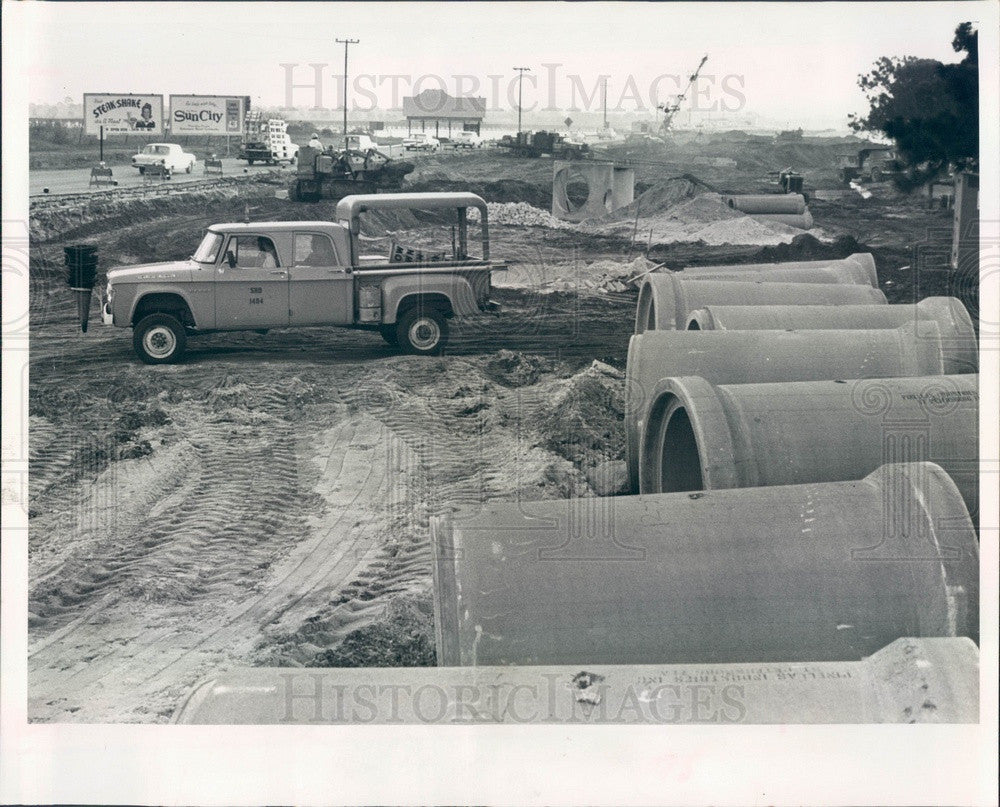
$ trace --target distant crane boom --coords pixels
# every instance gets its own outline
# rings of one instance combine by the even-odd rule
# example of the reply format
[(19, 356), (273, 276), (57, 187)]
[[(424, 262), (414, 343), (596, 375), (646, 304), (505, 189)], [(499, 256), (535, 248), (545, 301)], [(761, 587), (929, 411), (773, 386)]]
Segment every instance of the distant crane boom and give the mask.
[(664, 112), (664, 119), (660, 128), (665, 132), (670, 130), (674, 117), (680, 109), (689, 91), (696, 81), (702, 68), (708, 59), (707, 53), (701, 60), (693, 74), (689, 77), (689, 81), (683, 92), (677, 95), (673, 103), (667, 103), (661, 104), (657, 107)]

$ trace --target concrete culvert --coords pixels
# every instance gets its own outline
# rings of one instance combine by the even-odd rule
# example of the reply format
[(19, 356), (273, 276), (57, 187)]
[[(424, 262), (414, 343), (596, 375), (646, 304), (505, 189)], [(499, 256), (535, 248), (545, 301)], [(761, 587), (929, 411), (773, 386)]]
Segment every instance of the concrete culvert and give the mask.
[[(480, 510), (432, 519), (438, 664), (445, 666), (637, 663), (719, 663), (846, 660), (864, 657), (902, 636), (978, 636), (978, 549), (975, 532), (961, 497), (948, 475), (933, 463), (887, 465), (859, 481), (625, 497), (487, 504)], [(584, 512), (589, 520), (586, 536), (566, 531)], [(898, 558), (908, 549), (934, 562), (900, 563)], [(908, 516), (905, 523), (892, 519), (887, 504)]]
[(678, 273), (664, 272), (647, 275), (640, 288), (636, 313), (635, 333), (640, 334), (648, 330), (686, 330), (692, 312), (712, 305), (883, 305), (888, 301), (881, 290), (865, 285), (853, 284), (775, 282), (744, 282), (729, 280), (685, 279)]
[[(731, 330), (736, 331), (793, 329), (840, 330), (894, 329), (912, 323), (918, 338), (926, 332), (933, 338), (940, 338), (944, 352), (946, 374), (972, 372), (978, 368), (977, 342), (973, 322), (965, 306), (956, 297), (929, 297), (915, 304), (889, 305), (792, 306), (776, 305), (739, 306), (713, 305), (691, 312), (687, 330)], [(925, 326), (926, 321), (935, 323), (937, 328)]]
[[(890, 457), (898, 461), (933, 460), (952, 476), (972, 515), (978, 514), (978, 374), (927, 377), (714, 385), (699, 377), (666, 378), (654, 389), (639, 440), (639, 488), (642, 493), (670, 492), (673, 481), (691, 479), (698, 472), (706, 489), (741, 488), (861, 479)], [(693, 427), (698, 451), (690, 451), (684, 429), (670, 429), (668, 414), (677, 407), (683, 407)], [(666, 474), (662, 465), (669, 462), (698, 463), (699, 469), (685, 468)]]
[[(625, 397), (626, 459), (632, 493), (638, 491), (639, 438), (648, 406), (661, 379), (697, 375), (712, 384), (741, 384), (844, 379), (936, 376), (977, 372), (976, 341), (943, 338), (934, 319), (918, 323), (910, 322), (896, 329), (850, 330), (719, 331), (651, 331), (631, 337), (627, 355)], [(684, 490), (676, 487), (662, 487), (661, 490)], [(891, 306), (872, 306), (880, 310)]]
[[(753, 665), (702, 664), (696, 667), (661, 665), (574, 665), (402, 668), (242, 668), (215, 674), (193, 687), (173, 717), (173, 723), (211, 725), (315, 724), (320, 720), (382, 724), (455, 724), (488, 715), (491, 722), (513, 724), (565, 724), (584, 719), (591, 724), (667, 724), (739, 722), (743, 724), (975, 723), (979, 721), (979, 650), (969, 638), (906, 638), (897, 640), (864, 660), (832, 662), (781, 662)], [(692, 686), (686, 698), (678, 699), (676, 686), (649, 687), (649, 681), (733, 681), (740, 700), (723, 699), (718, 689)], [(935, 708), (913, 708), (915, 697)], [(636, 703), (637, 692), (650, 693)]]
[(761, 194), (759, 195), (731, 195), (726, 197), (726, 203), (731, 208), (749, 214), (802, 214), (808, 209), (804, 195), (798, 194)]
[(866, 284), (878, 289), (878, 278), (873, 256), (869, 253), (858, 253), (847, 258), (838, 260), (722, 265), (690, 266), (683, 269), (682, 277), (689, 279), (741, 280), (745, 281), (772, 280), (776, 282), (825, 282)]

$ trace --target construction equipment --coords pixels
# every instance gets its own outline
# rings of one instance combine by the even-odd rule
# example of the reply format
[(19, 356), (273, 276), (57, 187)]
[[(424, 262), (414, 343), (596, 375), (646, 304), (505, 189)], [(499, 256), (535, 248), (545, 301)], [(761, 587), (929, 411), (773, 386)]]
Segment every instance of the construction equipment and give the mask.
[(894, 149), (890, 146), (872, 146), (860, 149), (856, 154), (840, 155), (839, 176), (842, 182), (846, 184), (854, 180), (858, 180), (870, 182), (880, 182), (886, 180), (899, 173), (899, 169)]
[(284, 162), (294, 164), (298, 155), (298, 146), (292, 143), (287, 131), (287, 122), (277, 118), (265, 119), (261, 110), (251, 110), (246, 116), (239, 155), (239, 159), (245, 159), (250, 166), (257, 162), (274, 165)]
[(700, 74), (700, 71), (708, 58), (707, 53), (702, 59), (694, 72), (689, 78), (689, 82), (683, 91), (675, 97), (674, 101), (658, 105), (658, 109), (664, 112), (664, 117), (660, 128), (662, 134), (670, 131), (674, 117), (680, 109), (688, 93)]
[(546, 154), (558, 159), (583, 159), (591, 157), (591, 150), (588, 144), (579, 141), (571, 140), (555, 132), (550, 132), (544, 130), (535, 132), (519, 132), (514, 136), (506, 135), (497, 143), (501, 147), (509, 149), (516, 156), (536, 158)]
[(336, 200), (350, 194), (363, 193), (374, 193), (381, 190), (397, 190), (401, 188), (403, 178), (415, 168), (414, 163), (400, 160), (394, 160), (370, 144), (367, 137), (361, 139), (349, 137), (346, 148), (336, 149), (332, 147), (322, 150), (306, 146), (300, 148), (296, 177), (289, 189), (289, 198), (293, 201), (315, 202), (324, 199)]

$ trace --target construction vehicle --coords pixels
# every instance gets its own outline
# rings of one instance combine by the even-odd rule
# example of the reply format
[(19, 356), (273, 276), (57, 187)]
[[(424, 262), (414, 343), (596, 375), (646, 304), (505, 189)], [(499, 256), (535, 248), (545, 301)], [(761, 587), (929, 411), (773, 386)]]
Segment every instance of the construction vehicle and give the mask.
[(696, 81), (702, 68), (708, 59), (707, 53), (702, 59), (694, 72), (689, 78), (689, 82), (683, 91), (675, 97), (674, 101), (658, 105), (658, 109), (664, 112), (664, 117), (660, 127), (661, 134), (665, 134), (671, 130), (673, 120), (677, 113), (680, 109), (689, 91)]
[(294, 164), (298, 155), (299, 147), (292, 142), (287, 132), (287, 122), (277, 118), (265, 119), (260, 110), (254, 110), (247, 113), (238, 158), (247, 160), (249, 165), (259, 162), (270, 165), (276, 165), (282, 162)]
[(376, 148), (368, 136), (352, 136), (347, 137), (347, 147), (340, 149), (329, 147), (322, 150), (306, 146), (300, 148), (296, 177), (289, 189), (289, 198), (293, 201), (315, 202), (324, 199), (336, 200), (350, 194), (375, 192), (401, 189), (404, 176), (415, 168), (413, 162), (394, 160)]
[(860, 149), (857, 153), (840, 155), (839, 174), (841, 181), (847, 184), (854, 180), (873, 182), (881, 182), (899, 174), (899, 170), (894, 149), (890, 146), (871, 146)]
[(505, 135), (498, 143), (499, 147), (508, 148), (516, 156), (536, 158), (546, 154), (558, 159), (583, 159), (589, 157), (591, 151), (588, 144), (577, 141), (571, 140), (555, 132), (542, 131), (535, 132), (518, 132), (515, 136)]

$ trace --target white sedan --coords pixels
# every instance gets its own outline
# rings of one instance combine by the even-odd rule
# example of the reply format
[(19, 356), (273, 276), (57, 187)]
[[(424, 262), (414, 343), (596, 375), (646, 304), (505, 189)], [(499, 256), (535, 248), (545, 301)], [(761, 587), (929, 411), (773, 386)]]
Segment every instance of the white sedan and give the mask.
[(440, 141), (435, 137), (422, 133), (414, 133), (403, 139), (402, 144), (405, 150), (418, 150), (437, 151), (440, 145)]
[(184, 151), (180, 145), (168, 143), (153, 143), (148, 145), (139, 153), (132, 157), (132, 165), (138, 169), (140, 173), (144, 173), (147, 166), (162, 164), (172, 172), (183, 171), (187, 173), (191, 173), (197, 161), (195, 155)]

